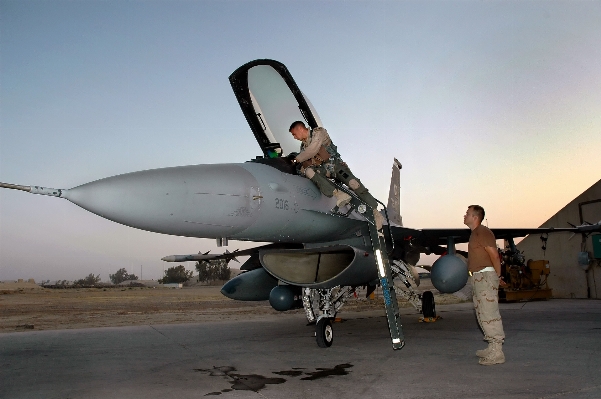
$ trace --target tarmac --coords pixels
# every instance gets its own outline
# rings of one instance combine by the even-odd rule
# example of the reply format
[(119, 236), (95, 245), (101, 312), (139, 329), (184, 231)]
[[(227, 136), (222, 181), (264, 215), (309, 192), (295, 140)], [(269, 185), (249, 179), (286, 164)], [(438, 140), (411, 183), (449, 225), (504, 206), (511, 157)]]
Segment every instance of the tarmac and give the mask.
[(480, 366), (474, 352), (486, 346), (476, 322), (471, 303), (437, 306), (437, 313), (443, 318), (433, 323), (419, 323), (419, 315), (411, 309), (401, 309), (406, 345), (401, 351), (393, 351), (383, 310), (339, 314), (345, 321), (334, 324), (334, 345), (324, 350), (316, 345), (314, 331), (300, 314), (284, 314), (245, 321), (229, 321), (194, 324), (81, 329), (77, 330), (15, 332), (0, 335), (0, 398), (198, 398), (202, 397), (239, 398), (551, 398), (601, 398), (601, 300), (552, 300), (539, 302), (500, 304), (506, 335), (504, 350), (507, 360), (504, 365)]

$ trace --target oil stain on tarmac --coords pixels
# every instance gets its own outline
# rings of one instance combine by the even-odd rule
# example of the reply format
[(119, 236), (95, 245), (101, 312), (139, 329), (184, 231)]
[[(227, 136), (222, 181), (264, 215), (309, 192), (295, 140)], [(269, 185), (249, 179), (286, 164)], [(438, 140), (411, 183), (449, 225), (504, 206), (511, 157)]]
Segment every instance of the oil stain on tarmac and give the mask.
[[(210, 369), (194, 369), (194, 371), (203, 372), (215, 377), (222, 377), (232, 384), (231, 389), (224, 389), (220, 391), (212, 392), (205, 394), (205, 396), (214, 396), (234, 390), (248, 390), (257, 392), (264, 388), (268, 384), (281, 384), (287, 381), (285, 378), (271, 378), (255, 374), (246, 375), (237, 373), (236, 367), (226, 366), (221, 366)], [(332, 376), (343, 376), (349, 373), (348, 369), (354, 366), (351, 364), (346, 363), (337, 365), (332, 368), (316, 368), (314, 372), (305, 372), (303, 368), (295, 368), (288, 370), (273, 372), (274, 374), (291, 377), (297, 377), (303, 375), (307, 375), (300, 380), (315, 380)]]
[(314, 380), (323, 378), (331, 376), (346, 375), (350, 373), (345, 369), (353, 367), (353, 365), (347, 363), (345, 364), (336, 365), (334, 368), (329, 369), (325, 368), (316, 368), (318, 371), (307, 373), (308, 377), (301, 378), (301, 380)]

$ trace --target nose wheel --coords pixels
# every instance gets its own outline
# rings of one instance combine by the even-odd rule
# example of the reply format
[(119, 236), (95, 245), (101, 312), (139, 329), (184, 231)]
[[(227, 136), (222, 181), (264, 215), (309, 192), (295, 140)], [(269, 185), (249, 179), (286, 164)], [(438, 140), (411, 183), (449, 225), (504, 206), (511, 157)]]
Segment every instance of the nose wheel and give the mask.
[(326, 348), (331, 346), (333, 342), (333, 330), (331, 322), (329, 318), (325, 318), (318, 319), (316, 326), (316, 340), (319, 347)]

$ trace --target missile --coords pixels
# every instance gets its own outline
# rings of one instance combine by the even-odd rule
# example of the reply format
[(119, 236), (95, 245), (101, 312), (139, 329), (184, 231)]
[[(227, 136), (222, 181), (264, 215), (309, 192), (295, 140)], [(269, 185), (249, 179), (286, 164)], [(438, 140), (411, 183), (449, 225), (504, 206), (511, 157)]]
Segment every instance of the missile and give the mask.
[[(207, 261), (223, 259), (229, 260), (233, 260), (239, 263), (239, 261), (235, 258), (240, 255), (238, 249), (233, 252), (226, 251), (222, 254), (213, 254), (209, 255), (208, 252), (204, 253), (193, 254), (183, 255), (169, 255), (160, 259), (166, 262), (176, 262), (199, 261)], [(245, 252), (241, 253), (245, 255)]]
[(182, 262), (193, 261), (214, 260), (217, 255), (190, 254), (191, 255), (172, 255), (166, 256), (160, 259), (166, 262)]

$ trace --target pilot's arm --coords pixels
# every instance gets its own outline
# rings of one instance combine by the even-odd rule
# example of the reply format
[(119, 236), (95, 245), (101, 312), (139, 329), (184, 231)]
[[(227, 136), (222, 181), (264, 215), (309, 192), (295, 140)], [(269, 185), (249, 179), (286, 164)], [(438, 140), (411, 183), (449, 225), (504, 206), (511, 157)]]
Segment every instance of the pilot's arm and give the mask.
[(301, 163), (307, 160), (312, 158), (318, 154), (319, 150), (325, 141), (326, 134), (325, 129), (321, 127), (316, 127), (318, 128), (313, 129), (313, 133), (311, 141), (307, 147), (300, 153), (295, 158), (296, 162)]

